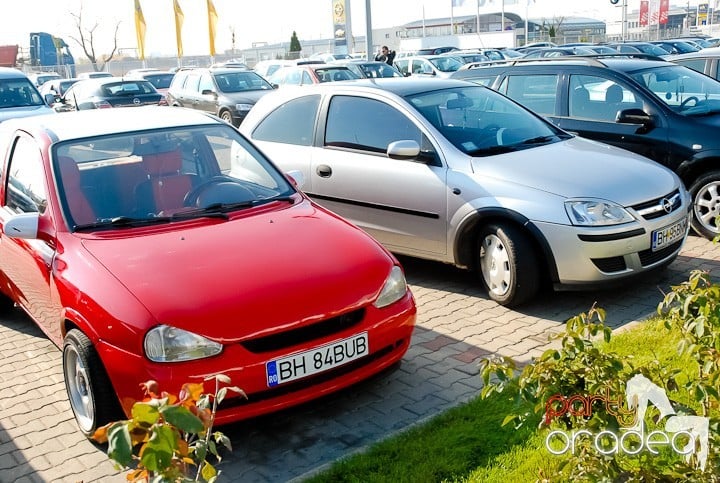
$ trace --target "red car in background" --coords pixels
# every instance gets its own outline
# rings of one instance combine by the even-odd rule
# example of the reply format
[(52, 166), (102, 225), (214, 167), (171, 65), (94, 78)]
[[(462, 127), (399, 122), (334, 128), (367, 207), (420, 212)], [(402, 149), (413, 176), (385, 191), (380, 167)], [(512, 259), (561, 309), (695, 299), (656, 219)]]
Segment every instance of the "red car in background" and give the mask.
[(282, 173), (233, 127), (208, 114), (158, 106), (132, 109), (104, 109), (7, 121), (0, 125), (0, 151), (4, 182), (0, 189), (0, 296), (7, 310), (13, 303), (22, 308), (63, 352), (63, 370), (69, 401), (81, 431), (89, 436), (100, 426), (128, 415), (134, 401), (144, 398), (140, 383), (155, 379), (163, 391), (177, 394), (185, 382), (202, 383), (206, 376), (225, 373), (249, 398), (227, 396), (215, 419), (220, 424), (263, 414), (301, 403), (353, 384), (396, 364), (407, 351), (416, 318), (415, 302), (397, 259), (362, 230), (311, 202), (296, 186), (300, 176)]

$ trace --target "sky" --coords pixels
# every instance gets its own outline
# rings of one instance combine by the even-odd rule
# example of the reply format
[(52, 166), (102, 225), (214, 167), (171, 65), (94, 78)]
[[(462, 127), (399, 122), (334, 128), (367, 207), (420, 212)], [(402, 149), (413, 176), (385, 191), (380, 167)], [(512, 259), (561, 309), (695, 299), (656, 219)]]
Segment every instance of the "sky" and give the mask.
[[(71, 39), (78, 36), (73, 15), (82, 11), (84, 31), (93, 28), (97, 56), (111, 50), (115, 26), (119, 23), (118, 42), (121, 51), (135, 56), (136, 41), (133, 0), (24, 0), (20, 1), (2, 0), (3, 5), (13, 4), (9, 13), (0, 14), (0, 45), (16, 44), (26, 48), (29, 44), (29, 33), (39, 31), (50, 33), (65, 40), (76, 58), (83, 57), (79, 44)], [(332, 38), (332, 0), (212, 0), (219, 15), (214, 49), (219, 53), (233, 48), (233, 31), (235, 36), (234, 49), (247, 49), (257, 42), (288, 42), (294, 30), (301, 41)], [(451, 8), (452, 0), (345, 0), (349, 3), (353, 35), (364, 36), (366, 32), (366, 3), (370, 4), (372, 28), (386, 28), (418, 20), (435, 18), (476, 14), (481, 3), (480, 14), (501, 11), (502, 0), (456, 0), (457, 7)], [(611, 5), (609, 0), (533, 0), (526, 6), (526, 0), (505, 0), (505, 11), (516, 13), (525, 18), (526, 7), (529, 18), (560, 18), (564, 16), (580, 16), (620, 23), (621, 8)], [(176, 55), (176, 42), (172, 0), (140, 0), (146, 25), (145, 56)], [(206, 0), (178, 0), (184, 15), (182, 38), (184, 55), (210, 55)], [(629, 11), (638, 9), (640, 0), (627, 0)], [(692, 0), (689, 5), (696, 5), (699, 0)]]

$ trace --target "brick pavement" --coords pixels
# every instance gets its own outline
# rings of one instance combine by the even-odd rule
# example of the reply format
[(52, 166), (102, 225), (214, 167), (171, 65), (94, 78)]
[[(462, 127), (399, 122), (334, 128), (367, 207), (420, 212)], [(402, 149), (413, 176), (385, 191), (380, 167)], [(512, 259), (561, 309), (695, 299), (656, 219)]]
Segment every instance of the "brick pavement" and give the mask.
[[(653, 314), (663, 295), (671, 285), (685, 281), (692, 269), (705, 269), (720, 277), (720, 248), (708, 241), (691, 235), (680, 257), (665, 270), (615, 291), (552, 293), (519, 310), (508, 310), (489, 300), (472, 275), (441, 264), (409, 259), (402, 260), (418, 304), (418, 323), (410, 350), (399, 368), (350, 389), (296, 409), (220, 428), (231, 440), (234, 448), (217, 467), (223, 471), (220, 482), (264, 482), (299, 481), (330, 463), (477, 395), (480, 385), (477, 369), (478, 358), (494, 353), (511, 356), (523, 362), (541, 353), (548, 343), (548, 335), (560, 329), (566, 319), (589, 309), (595, 301), (607, 311), (607, 323), (617, 329)], [(65, 394), (59, 350), (20, 312), (0, 318), (0, 352), (4, 359), (0, 369), (0, 482), (125, 482), (124, 473), (115, 469), (101, 448), (92, 444), (78, 432)]]

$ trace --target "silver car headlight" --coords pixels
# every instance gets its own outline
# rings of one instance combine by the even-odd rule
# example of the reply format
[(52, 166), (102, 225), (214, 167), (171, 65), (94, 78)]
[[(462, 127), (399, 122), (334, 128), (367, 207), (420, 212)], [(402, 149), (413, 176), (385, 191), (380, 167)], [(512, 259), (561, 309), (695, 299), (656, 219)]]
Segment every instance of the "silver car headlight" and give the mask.
[(145, 337), (144, 346), (146, 357), (155, 362), (178, 362), (206, 358), (219, 354), (222, 350), (222, 345), (197, 334), (166, 325), (161, 325), (149, 330)]
[(239, 103), (241, 104), (236, 104), (236, 110), (241, 112), (244, 111), (249, 111), (254, 106), (251, 104)]
[(373, 305), (378, 308), (381, 308), (389, 305), (399, 300), (404, 297), (408, 290), (403, 271), (399, 266), (395, 265), (392, 269), (384, 284), (382, 291)]
[(586, 226), (606, 226), (615, 225), (632, 222), (634, 219), (630, 213), (623, 207), (615, 203), (602, 200), (571, 200), (565, 202), (565, 209), (573, 225)]

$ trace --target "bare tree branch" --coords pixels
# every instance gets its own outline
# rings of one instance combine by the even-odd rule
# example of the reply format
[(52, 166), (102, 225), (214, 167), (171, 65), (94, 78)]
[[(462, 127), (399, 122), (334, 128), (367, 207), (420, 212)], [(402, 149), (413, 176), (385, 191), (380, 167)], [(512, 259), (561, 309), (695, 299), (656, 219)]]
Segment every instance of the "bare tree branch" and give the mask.
[(84, 27), (83, 23), (82, 2), (78, 13), (69, 12), (73, 19), (77, 32), (77, 36), (70, 36), (70, 39), (77, 43), (82, 49), (84, 54), (93, 66), (94, 71), (102, 71), (105, 67), (114, 57), (118, 50), (118, 33), (121, 21), (116, 23), (113, 35), (113, 47), (111, 53), (104, 55), (98, 55), (96, 51), (95, 42), (96, 41), (95, 32), (101, 25), (97, 22), (90, 28)]

